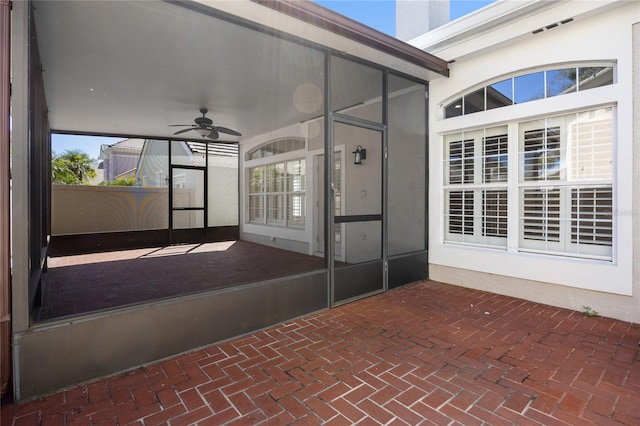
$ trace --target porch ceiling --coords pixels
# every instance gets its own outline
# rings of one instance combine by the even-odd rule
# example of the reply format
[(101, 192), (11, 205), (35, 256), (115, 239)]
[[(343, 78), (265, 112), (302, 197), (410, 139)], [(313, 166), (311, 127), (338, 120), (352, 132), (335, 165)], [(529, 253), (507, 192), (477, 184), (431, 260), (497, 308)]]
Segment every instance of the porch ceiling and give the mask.
[[(196, 2), (184, 7), (166, 2), (151, 1), (36, 1), (34, 12), (51, 128), (55, 130), (104, 134), (168, 137), (175, 131), (169, 124), (191, 124), (201, 107), (206, 107), (215, 125), (235, 129), (242, 133), (244, 138), (263, 133), (319, 115), (322, 108), (311, 111), (296, 106), (293, 94), (297, 88), (313, 85), (323, 88), (324, 72), (322, 54), (318, 51), (193, 10), (197, 7), (206, 11), (208, 6)], [(242, 4), (250, 17), (261, 7), (269, 17), (276, 12), (250, 1), (236, 2), (212, 2), (208, 5), (229, 7), (228, 3)], [(403, 73), (417, 68), (404, 64)], [(280, 14), (283, 22), (294, 18)], [(428, 70), (422, 70), (421, 78), (428, 76)], [(349, 99), (340, 102), (349, 106)]]

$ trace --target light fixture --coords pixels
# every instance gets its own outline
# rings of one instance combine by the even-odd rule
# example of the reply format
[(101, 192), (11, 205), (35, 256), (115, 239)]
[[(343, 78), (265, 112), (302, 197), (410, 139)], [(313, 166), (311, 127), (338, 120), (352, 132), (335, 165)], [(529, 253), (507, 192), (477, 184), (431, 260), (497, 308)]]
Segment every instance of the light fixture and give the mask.
[(211, 132), (211, 129), (206, 128), (202, 127), (198, 127), (194, 129), (200, 136), (204, 137), (208, 136)]
[(366, 159), (366, 149), (363, 149), (361, 145), (357, 145), (357, 146), (356, 150), (352, 152), (354, 155), (354, 165), (358, 165), (362, 164), (362, 160)]

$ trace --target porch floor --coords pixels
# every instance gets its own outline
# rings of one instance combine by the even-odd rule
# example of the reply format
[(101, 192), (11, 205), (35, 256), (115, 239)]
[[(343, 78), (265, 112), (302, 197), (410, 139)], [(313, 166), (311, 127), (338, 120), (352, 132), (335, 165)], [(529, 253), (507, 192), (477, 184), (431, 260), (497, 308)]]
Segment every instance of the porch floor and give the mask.
[(605, 318), (585, 317), (582, 313), (430, 281), (415, 284), (298, 319), (26, 403), (2, 406), (2, 425), (105, 424), (115, 425), (260, 424), (340, 425), (409, 424), (573, 425), (590, 423), (638, 425), (640, 421), (640, 325)]
[(324, 268), (324, 259), (244, 241), (230, 241), (214, 243), (176, 245), (157, 248), (129, 250), (49, 258), (47, 280), (41, 309), (36, 319), (41, 321), (161, 299), (271, 279)]

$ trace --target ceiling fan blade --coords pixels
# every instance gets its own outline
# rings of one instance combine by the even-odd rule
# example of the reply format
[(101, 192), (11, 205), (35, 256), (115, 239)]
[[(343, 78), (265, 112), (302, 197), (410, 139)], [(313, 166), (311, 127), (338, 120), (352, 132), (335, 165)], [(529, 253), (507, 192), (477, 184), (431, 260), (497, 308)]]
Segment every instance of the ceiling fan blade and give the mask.
[(193, 128), (189, 127), (191, 128), (180, 130), (174, 133), (173, 135), (176, 135), (184, 133), (195, 129)]
[(183, 124), (173, 124), (171, 125), (167, 125), (170, 127), (193, 127), (193, 125), (191, 124), (187, 124), (181, 125)]
[(237, 136), (241, 136), (241, 133), (231, 129), (223, 127), (218, 127), (216, 126), (215, 128), (218, 132), (232, 135)]
[(216, 128), (211, 128), (211, 132), (210, 133), (207, 137), (210, 139), (215, 140), (219, 138), (219, 134), (216, 130)]

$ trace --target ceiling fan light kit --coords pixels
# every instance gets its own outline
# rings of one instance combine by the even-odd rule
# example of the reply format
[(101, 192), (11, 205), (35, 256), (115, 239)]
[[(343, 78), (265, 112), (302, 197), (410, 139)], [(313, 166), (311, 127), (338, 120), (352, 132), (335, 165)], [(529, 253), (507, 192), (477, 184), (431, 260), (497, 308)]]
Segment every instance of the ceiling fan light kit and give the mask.
[(204, 138), (215, 140), (219, 138), (219, 133), (229, 134), (235, 136), (242, 136), (239, 132), (228, 128), (215, 126), (210, 118), (206, 117), (206, 113), (208, 112), (207, 108), (201, 108), (200, 111), (203, 117), (195, 117), (193, 125), (183, 124), (174, 124), (169, 127), (189, 127), (185, 129), (179, 130), (172, 134), (177, 135), (190, 131), (194, 131)]
[(192, 129), (201, 136), (204, 137), (206, 137), (210, 135), (211, 131), (205, 127), (200, 127), (198, 128)]

